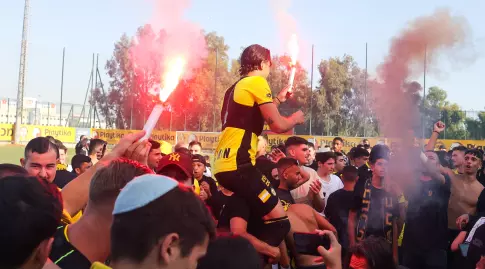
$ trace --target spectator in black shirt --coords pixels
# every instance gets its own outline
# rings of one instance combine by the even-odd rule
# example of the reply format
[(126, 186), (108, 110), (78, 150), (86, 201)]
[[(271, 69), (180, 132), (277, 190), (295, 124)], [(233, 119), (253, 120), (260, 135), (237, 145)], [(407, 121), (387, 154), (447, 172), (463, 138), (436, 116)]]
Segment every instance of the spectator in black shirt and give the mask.
[(71, 165), (73, 170), (72, 172), (76, 174), (78, 176), (82, 174), (92, 166), (91, 159), (91, 158), (85, 155), (79, 154), (74, 156), (73, 157), (71, 160)]
[(298, 187), (304, 183), (301, 175), (300, 168), (297, 161), (292, 158), (283, 158), (278, 161), (277, 165), (279, 178), (279, 187), (275, 190), (286, 212), (291, 205), (296, 203), (291, 195), (290, 191)]
[(87, 157), (88, 153), (88, 139), (85, 135), (81, 135), (80, 140), (76, 145), (75, 147), (75, 151), (76, 155), (79, 154), (86, 155)]
[(308, 144), (309, 156), (308, 160), (309, 162), (306, 166), (310, 167), (311, 168), (316, 171), (318, 170), (318, 163), (316, 160), (316, 151), (315, 146), (313, 143), (309, 142)]
[(197, 154), (192, 156), (192, 161), (194, 181), (194, 186), (199, 186), (200, 190), (203, 191), (207, 194), (207, 198), (205, 202), (210, 208), (215, 218), (218, 219), (220, 215), (218, 214), (221, 210), (223, 205), (221, 199), (219, 191), (216, 183), (214, 179), (204, 175), (206, 168), (206, 162), (204, 157)]
[(352, 163), (355, 167), (359, 168), (366, 165), (369, 159), (370, 153), (365, 149), (361, 147), (355, 147), (352, 154)]
[(325, 215), (331, 224), (336, 228), (339, 240), (342, 247), (342, 260), (345, 257), (349, 247), (348, 230), (347, 232), (348, 222), (348, 218), (354, 196), (354, 187), (358, 177), (358, 172), (356, 166), (347, 166), (343, 169), (342, 178), (344, 188), (337, 190), (329, 196), (325, 210)]
[(372, 235), (385, 238), (393, 245), (393, 249), (394, 257), (397, 263), (397, 249), (398, 239), (397, 228), (397, 219), (400, 215), (397, 197), (384, 189), (384, 179), (387, 174), (387, 169), (389, 157), (389, 151), (376, 146), (371, 153), (370, 159), (371, 167), (373, 174), (372, 178), (365, 181), (362, 190), (355, 189), (355, 195), (349, 215), (348, 226), (349, 242), (351, 247), (357, 242), (362, 240)]
[[(448, 246), (447, 237), (448, 233), (447, 229), (448, 225), (448, 204), (450, 196), (451, 186), (450, 179), (447, 175), (435, 174), (428, 172), (424, 172), (406, 194), (408, 201), (408, 205), (405, 229), (403, 239), (403, 265), (411, 269), (430, 268), (443, 269), (447, 269), (447, 250)], [(434, 166), (436, 171), (439, 171), (440, 164), (438, 156), (433, 150), (425, 153), (429, 163)]]
[[(336, 152), (334, 153), (335, 157), (335, 170), (334, 174), (341, 178), (343, 170), (346, 165), (346, 159), (342, 152)], [(316, 170), (318, 170), (318, 165), (317, 168)]]

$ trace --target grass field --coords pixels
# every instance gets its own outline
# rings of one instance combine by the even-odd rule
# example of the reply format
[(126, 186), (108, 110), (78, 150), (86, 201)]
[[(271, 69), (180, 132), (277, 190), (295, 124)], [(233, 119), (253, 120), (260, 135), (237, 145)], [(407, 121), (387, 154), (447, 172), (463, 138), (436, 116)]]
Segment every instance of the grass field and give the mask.
[(20, 158), (22, 158), (24, 151), (24, 146), (12, 145), (4, 145), (0, 146), (0, 163), (8, 163), (20, 165)]

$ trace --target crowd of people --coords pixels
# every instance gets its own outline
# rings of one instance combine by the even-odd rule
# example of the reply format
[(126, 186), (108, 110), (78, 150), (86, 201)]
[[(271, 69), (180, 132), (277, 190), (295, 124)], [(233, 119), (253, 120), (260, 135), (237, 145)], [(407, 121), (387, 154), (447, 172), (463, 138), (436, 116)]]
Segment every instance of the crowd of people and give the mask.
[[(0, 164), (0, 269), (23, 268), (107, 268), (122, 269), (141, 268), (194, 269), (225, 268), (229, 269), (290, 268), (368, 269), (421, 268), (485, 268), (485, 227), (484, 156), (482, 150), (457, 146), (448, 151), (435, 150), (437, 139), (446, 127), (441, 121), (434, 124), (432, 135), (426, 145), (413, 144), (392, 148), (382, 144), (372, 145), (365, 139), (346, 154), (342, 149), (345, 141), (337, 136), (330, 145), (316, 145), (299, 136), (292, 136), (280, 145), (269, 146), (267, 137), (261, 134), (265, 121), (274, 132), (284, 132), (303, 122), (303, 113), (299, 111), (287, 117), (281, 116), (276, 108), (290, 97), (287, 87), (274, 98), (266, 81), (271, 63), (270, 51), (256, 44), (245, 49), (241, 57), (241, 79), (226, 92), (221, 115), (223, 129), (212, 159), (202, 153), (203, 145), (198, 141), (178, 144), (169, 149), (157, 141), (140, 139), (145, 135), (144, 131), (126, 135), (109, 151), (105, 141), (82, 136), (68, 165), (68, 148), (53, 137), (36, 137), (28, 143), (19, 164)], [(405, 156), (414, 160), (416, 165), (401, 170), (406, 172), (405, 181), (393, 170), (408, 163), (399, 158), (403, 147), (409, 147)]]

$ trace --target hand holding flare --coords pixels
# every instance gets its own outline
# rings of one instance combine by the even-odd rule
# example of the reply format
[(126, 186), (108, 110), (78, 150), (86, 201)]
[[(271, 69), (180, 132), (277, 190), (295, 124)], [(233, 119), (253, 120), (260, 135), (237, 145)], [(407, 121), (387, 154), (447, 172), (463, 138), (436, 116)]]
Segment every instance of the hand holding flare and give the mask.
[(139, 140), (141, 141), (146, 140), (150, 138), (153, 130), (166, 105), (165, 103), (168, 98), (173, 91), (177, 86), (183, 73), (186, 64), (186, 60), (182, 57), (176, 57), (169, 62), (167, 70), (162, 77), (162, 81), (160, 89), (160, 100), (163, 104), (157, 104), (153, 109), (143, 129), (147, 132), (144, 137)]
[(297, 57), (299, 52), (299, 48), (296, 34), (292, 34), (290, 41), (288, 46), (289, 46), (291, 61), (290, 63), (291, 71), (289, 79), (289, 89), (286, 95), (287, 100), (292, 95), (293, 85), (296, 71), (296, 67)]

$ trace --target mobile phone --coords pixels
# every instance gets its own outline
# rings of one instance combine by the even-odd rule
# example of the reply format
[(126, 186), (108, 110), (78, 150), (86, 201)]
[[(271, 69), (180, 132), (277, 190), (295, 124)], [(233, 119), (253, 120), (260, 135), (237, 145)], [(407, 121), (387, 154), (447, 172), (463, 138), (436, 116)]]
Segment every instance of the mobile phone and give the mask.
[(295, 232), (293, 235), (296, 251), (300, 254), (310, 255), (315, 256), (320, 256), (317, 250), (318, 246), (322, 246), (326, 249), (330, 249), (330, 238), (326, 235), (321, 235), (313, 233), (301, 233)]

